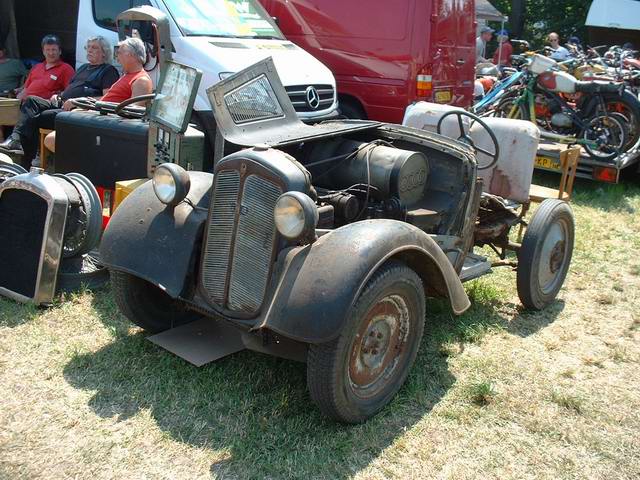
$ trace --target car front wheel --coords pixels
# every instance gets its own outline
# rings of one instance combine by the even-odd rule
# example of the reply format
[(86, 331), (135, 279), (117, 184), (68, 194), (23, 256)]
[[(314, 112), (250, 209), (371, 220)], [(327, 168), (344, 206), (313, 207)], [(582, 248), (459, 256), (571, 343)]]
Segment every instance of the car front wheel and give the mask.
[(150, 333), (158, 333), (173, 327), (185, 324), (198, 318), (198, 313), (185, 309), (181, 303), (175, 300), (158, 287), (144, 280), (130, 274), (119, 271), (110, 271), (112, 289), (115, 301), (121, 312), (131, 321)]
[(392, 262), (384, 265), (372, 276), (358, 298), (339, 336), (331, 342), (310, 346), (307, 365), (307, 384), (311, 397), (323, 413), (339, 421), (347, 423), (360, 423), (373, 416), (391, 401), (405, 381), (416, 356), (424, 329), (425, 313), (425, 296), (421, 279), (413, 270), (403, 264)]

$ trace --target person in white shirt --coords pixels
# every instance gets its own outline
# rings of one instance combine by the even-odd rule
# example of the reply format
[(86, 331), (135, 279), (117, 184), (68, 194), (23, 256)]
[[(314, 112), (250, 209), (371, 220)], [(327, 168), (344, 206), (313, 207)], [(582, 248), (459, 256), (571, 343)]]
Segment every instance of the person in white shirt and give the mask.
[(549, 44), (551, 49), (551, 53), (549, 56), (553, 59), (557, 61), (562, 61), (567, 60), (570, 56), (569, 51), (564, 47), (560, 45), (560, 38), (558, 34), (553, 32), (548, 35), (547, 40)]
[(487, 26), (485, 26), (480, 29), (480, 35), (476, 39), (476, 63), (481, 63), (490, 62), (490, 60), (487, 60), (486, 50), (486, 46), (487, 42), (491, 40), (494, 30)]

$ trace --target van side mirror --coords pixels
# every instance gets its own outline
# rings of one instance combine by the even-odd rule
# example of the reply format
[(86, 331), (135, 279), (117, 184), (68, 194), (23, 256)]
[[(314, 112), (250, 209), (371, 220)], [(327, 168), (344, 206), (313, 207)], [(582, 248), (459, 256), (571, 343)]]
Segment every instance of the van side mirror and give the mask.
[(273, 16), (271, 17), (275, 24), (279, 27), (279, 18), (275, 16)]
[(141, 6), (124, 11), (117, 16), (118, 36), (121, 41), (128, 36), (135, 36), (141, 39), (145, 44), (148, 51), (148, 55), (146, 69), (155, 69), (155, 65), (162, 65), (166, 60), (171, 60), (172, 52), (169, 23), (166, 15), (158, 9), (148, 6)]
[(146, 44), (150, 44), (156, 46), (158, 41), (157, 35), (155, 31), (155, 26), (152, 22), (148, 21), (132, 21), (131, 24), (132, 32), (132, 36), (136, 36), (142, 40)]
[(164, 57), (162, 50), (157, 26), (153, 21), (145, 20), (125, 20), (120, 22), (121, 30), (126, 37), (130, 37), (139, 38), (144, 43), (146, 52), (146, 59), (144, 67), (149, 73), (165, 59), (160, 57)]

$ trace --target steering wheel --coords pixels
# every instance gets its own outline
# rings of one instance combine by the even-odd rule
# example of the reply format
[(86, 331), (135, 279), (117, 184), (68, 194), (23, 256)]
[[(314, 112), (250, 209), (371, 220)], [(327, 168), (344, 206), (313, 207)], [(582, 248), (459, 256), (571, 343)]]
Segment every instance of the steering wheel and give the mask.
[(143, 117), (146, 112), (146, 107), (134, 106), (131, 104), (143, 101), (152, 101), (156, 94), (144, 94), (127, 99), (119, 103), (101, 101), (91, 97), (83, 97), (71, 99), (72, 104), (77, 107), (87, 110), (93, 110), (103, 114), (114, 113), (124, 118), (131, 119), (138, 119)]
[(97, 110), (96, 106), (95, 106), (97, 99), (90, 97), (79, 97), (77, 98), (70, 99), (71, 103), (76, 107), (83, 109), (90, 110)]
[[(477, 170), (484, 170), (490, 168), (495, 165), (499, 157), (499, 143), (494, 133), (488, 125), (480, 118), (474, 114), (463, 110), (453, 110), (444, 114), (438, 121), (436, 129), (438, 134), (442, 134), (442, 126), (444, 119), (451, 115), (455, 115), (458, 121), (458, 125), (461, 133), (457, 140), (471, 146), (474, 150), (477, 156), (478, 153), (483, 153), (492, 159), (487, 165), (477, 166)], [(472, 122), (478, 122), (488, 134), (494, 146), (494, 154), (488, 151), (475, 145), (475, 143), (472, 138), (464, 129), (463, 118), (465, 116), (471, 118)]]
[(129, 106), (133, 104), (144, 101), (145, 102), (151, 102), (155, 97), (155, 93), (145, 94), (132, 97), (123, 101), (116, 105), (113, 112), (125, 118), (142, 118), (146, 112), (146, 107), (136, 106)]

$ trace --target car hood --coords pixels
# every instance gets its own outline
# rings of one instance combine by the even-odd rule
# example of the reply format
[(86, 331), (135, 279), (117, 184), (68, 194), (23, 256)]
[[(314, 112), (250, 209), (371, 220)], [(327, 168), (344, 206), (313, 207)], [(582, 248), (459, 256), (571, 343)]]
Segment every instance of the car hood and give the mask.
[(240, 146), (267, 146), (278, 147), (362, 130), (377, 128), (381, 123), (363, 120), (323, 122), (312, 126), (302, 123), (298, 117), (280, 79), (272, 58), (268, 57), (263, 60), (208, 88), (207, 93), (220, 132), (225, 140)]

